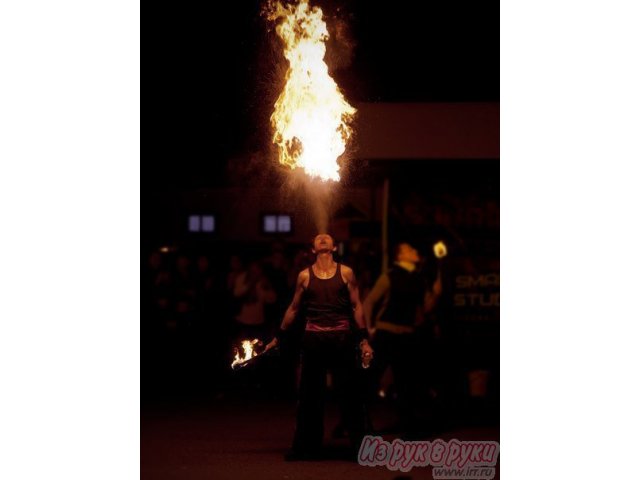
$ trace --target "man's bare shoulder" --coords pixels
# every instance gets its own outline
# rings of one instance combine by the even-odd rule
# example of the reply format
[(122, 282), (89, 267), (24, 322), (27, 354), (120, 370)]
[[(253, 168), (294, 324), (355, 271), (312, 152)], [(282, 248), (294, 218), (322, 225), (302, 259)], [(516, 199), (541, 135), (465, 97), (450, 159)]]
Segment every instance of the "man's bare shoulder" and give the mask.
[(352, 268), (346, 265), (342, 264), (341, 265), (341, 272), (342, 276), (346, 281), (355, 279), (355, 274)]
[(305, 269), (299, 272), (297, 280), (299, 285), (300, 284), (306, 284), (308, 281), (310, 277), (308, 268), (305, 268)]
[(341, 264), (341, 265), (343, 272), (347, 273), (352, 274), (354, 273), (352, 268), (347, 265), (343, 264)]
[(298, 275), (298, 278), (308, 278), (309, 276), (309, 270), (310, 269), (306, 268), (302, 270), (301, 270)]

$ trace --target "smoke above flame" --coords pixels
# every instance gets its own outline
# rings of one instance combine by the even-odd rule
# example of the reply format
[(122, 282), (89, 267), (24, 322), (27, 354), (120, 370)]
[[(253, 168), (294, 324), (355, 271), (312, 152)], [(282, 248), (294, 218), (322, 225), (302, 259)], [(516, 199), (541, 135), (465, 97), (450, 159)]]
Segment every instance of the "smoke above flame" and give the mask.
[(270, 3), (267, 9), (267, 19), (276, 23), (276, 32), (284, 44), (284, 55), (289, 64), (285, 79), (285, 84), (275, 104), (271, 122), (274, 132), (273, 141), (278, 147), (280, 163), (293, 169), (302, 168), (309, 176), (327, 180), (340, 180), (338, 159), (345, 151), (347, 143), (352, 134), (350, 124), (356, 111), (345, 99), (334, 80), (329, 74), (328, 67), (324, 60), (329, 33), (320, 8), (310, 6), (307, 0), (300, 0), (296, 3), (285, 5), (279, 2)]

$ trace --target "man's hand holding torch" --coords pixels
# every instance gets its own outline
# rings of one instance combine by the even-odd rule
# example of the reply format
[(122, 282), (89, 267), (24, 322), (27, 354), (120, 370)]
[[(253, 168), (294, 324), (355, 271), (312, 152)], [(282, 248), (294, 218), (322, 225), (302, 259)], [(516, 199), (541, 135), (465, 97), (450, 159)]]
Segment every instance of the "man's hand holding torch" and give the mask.
[(265, 347), (265, 352), (279, 345), (279, 341), (277, 337), (274, 337)]

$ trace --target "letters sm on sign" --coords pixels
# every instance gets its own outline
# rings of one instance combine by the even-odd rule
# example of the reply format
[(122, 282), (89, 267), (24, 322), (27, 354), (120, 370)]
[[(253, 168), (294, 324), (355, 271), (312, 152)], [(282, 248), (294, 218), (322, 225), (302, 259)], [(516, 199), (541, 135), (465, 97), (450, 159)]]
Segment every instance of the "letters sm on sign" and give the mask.
[(477, 320), (498, 320), (500, 303), (500, 273), (492, 271), (466, 274), (458, 274), (455, 278), (453, 304), (458, 318), (470, 321)]

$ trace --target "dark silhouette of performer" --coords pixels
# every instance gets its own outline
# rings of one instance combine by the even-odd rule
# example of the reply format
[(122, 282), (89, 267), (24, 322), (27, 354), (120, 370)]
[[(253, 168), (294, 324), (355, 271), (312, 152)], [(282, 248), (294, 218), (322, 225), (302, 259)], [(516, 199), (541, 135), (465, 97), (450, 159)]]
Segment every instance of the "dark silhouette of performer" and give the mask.
[(363, 311), (377, 356), (372, 369), (378, 381), (387, 367), (391, 367), (397, 394), (397, 411), (400, 431), (411, 433), (425, 427), (419, 423), (417, 413), (427, 407), (423, 390), (428, 383), (424, 359), (425, 353), (416, 333), (418, 327), (424, 323), (424, 312), (430, 310), (440, 291), (434, 287), (428, 288), (423, 278), (416, 269), (420, 259), (419, 252), (410, 244), (405, 242), (397, 245), (394, 252), (395, 263), (389, 270), (381, 275), (363, 303)]

